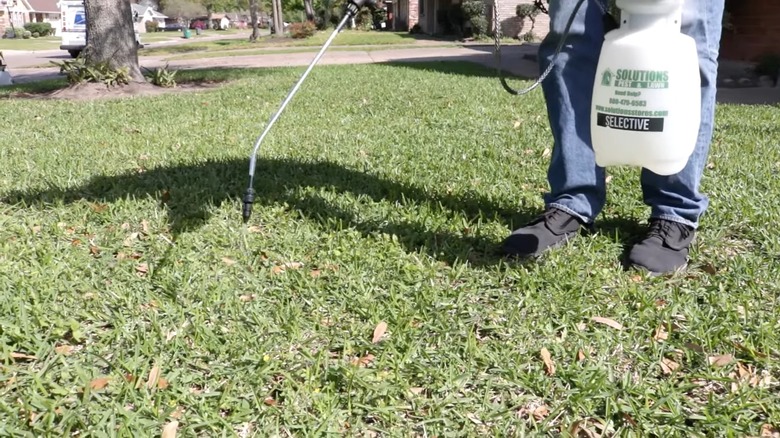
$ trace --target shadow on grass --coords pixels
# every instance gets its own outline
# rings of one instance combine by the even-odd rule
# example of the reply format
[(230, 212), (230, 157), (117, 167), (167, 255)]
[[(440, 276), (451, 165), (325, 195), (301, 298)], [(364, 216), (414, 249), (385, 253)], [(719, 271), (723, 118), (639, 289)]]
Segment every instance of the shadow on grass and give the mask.
[[(424, 223), (413, 219), (394, 222), (384, 219), (362, 219), (359, 211), (341, 208), (317, 194), (320, 190), (304, 194), (299, 188), (324, 188), (330, 193), (349, 193), (378, 202), (412, 204), (450, 216), (452, 211), (461, 212), (471, 220), (498, 220), (507, 224), (518, 224), (526, 221), (539, 212), (519, 212), (501, 206), (475, 193), (460, 195), (433, 193), (421, 187), (399, 183), (329, 162), (305, 162), (282, 159), (261, 159), (257, 163), (255, 187), (257, 193), (254, 208), (255, 214), (268, 207), (286, 205), (327, 230), (353, 228), (367, 237), (384, 233), (395, 235), (408, 251), (422, 251), (448, 263), (467, 260), (478, 265), (498, 263), (497, 242), (482, 236), (431, 229)], [(157, 198), (166, 209), (173, 236), (197, 230), (209, 220), (211, 209), (227, 202), (234, 204), (234, 221), (241, 223), (241, 197), (246, 189), (248, 160), (231, 160), (151, 169), (144, 172), (110, 176), (96, 176), (82, 186), (64, 190), (56, 188), (42, 191), (10, 193), (1, 200), (6, 203), (27, 205), (35, 208), (54, 203), (72, 203), (84, 200), (99, 203), (108, 203), (123, 199)]]
[[(305, 188), (323, 189), (332, 194), (350, 194), (389, 204), (401, 203), (440, 212), (442, 217), (450, 217), (454, 211), (463, 214), (471, 222), (490, 220), (498, 221), (506, 226), (508, 232), (535, 217), (541, 211), (518, 211), (499, 204), (476, 193), (454, 194), (437, 193), (421, 187), (392, 181), (330, 162), (305, 162), (286, 159), (259, 159), (257, 163), (255, 187), (257, 193), (254, 205), (255, 217), (264, 208), (285, 205), (326, 230), (353, 229), (368, 237), (384, 233), (397, 236), (400, 243), (410, 252), (424, 252), (437, 259), (451, 264), (457, 261), (467, 261), (476, 266), (495, 265), (502, 259), (497, 241), (465, 230), (457, 233), (447, 230), (433, 230), (423, 222), (412, 219), (393, 222), (387, 219), (365, 219), (355, 209), (344, 209), (319, 196), (321, 189), (303, 193)], [(84, 185), (66, 190), (56, 188), (42, 191), (10, 193), (1, 200), (6, 203), (40, 207), (54, 203), (72, 203), (82, 201), (108, 203), (123, 199), (157, 199), (166, 210), (174, 239), (182, 233), (196, 231), (210, 219), (210, 210), (227, 202), (232, 203), (236, 224), (241, 221), (241, 200), (248, 178), (246, 160), (229, 160), (151, 169), (144, 172), (110, 176), (96, 176)], [(627, 248), (640, 227), (634, 222), (621, 219), (606, 219), (598, 225), (597, 232), (616, 237)]]

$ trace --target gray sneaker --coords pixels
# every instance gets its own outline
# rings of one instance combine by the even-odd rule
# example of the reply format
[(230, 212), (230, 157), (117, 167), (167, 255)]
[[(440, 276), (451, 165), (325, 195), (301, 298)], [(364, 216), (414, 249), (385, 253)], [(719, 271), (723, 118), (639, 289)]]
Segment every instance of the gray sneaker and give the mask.
[(512, 232), (502, 243), (502, 251), (506, 256), (520, 258), (537, 257), (548, 249), (564, 244), (579, 231), (582, 224), (578, 218), (562, 210), (552, 207), (526, 225)]
[(632, 266), (646, 270), (655, 275), (670, 273), (682, 270), (687, 266), (689, 247), (695, 236), (694, 228), (677, 222), (661, 219), (651, 219), (648, 233), (642, 241), (632, 247), (628, 259)]

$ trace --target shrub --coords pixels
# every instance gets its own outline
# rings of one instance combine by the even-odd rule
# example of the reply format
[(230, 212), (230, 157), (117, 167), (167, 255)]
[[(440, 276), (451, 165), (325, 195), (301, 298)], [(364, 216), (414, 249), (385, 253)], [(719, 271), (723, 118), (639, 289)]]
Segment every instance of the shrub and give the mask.
[(47, 36), (53, 34), (53, 29), (50, 23), (27, 23), (23, 25), (25, 30), (31, 32), (32, 36), (35, 36), (36, 32), (40, 36)]
[(484, 3), (480, 0), (465, 0), (461, 5), (465, 19), (471, 22), (472, 32), (472, 36), (478, 37), (487, 34), (488, 26), (488, 22), (484, 12)]
[(475, 16), (470, 19), (472, 27), (472, 32), (473, 36), (477, 37), (482, 36), (487, 34), (488, 28), (488, 22), (486, 16)]
[(41, 35), (37, 32), (33, 32), (32, 35), (33, 38), (39, 38)]
[(466, 19), (470, 19), (477, 16), (484, 16), (484, 3), (479, 0), (465, 0), (462, 4), (461, 8)]
[(60, 67), (60, 72), (65, 74), (69, 83), (74, 84), (85, 82), (103, 83), (107, 86), (112, 86), (120, 84), (127, 84), (131, 81), (128, 68), (113, 69), (107, 62), (99, 63), (95, 65), (87, 65), (84, 58), (80, 57), (72, 60), (66, 60), (60, 63), (51, 61), (55, 65)]
[(30, 39), (32, 37), (32, 33), (30, 31), (26, 31), (26, 29), (22, 34), (22, 38), (25, 39)]
[(159, 68), (152, 70), (144, 68), (147, 74), (144, 75), (152, 84), (158, 86), (168, 88), (176, 87), (175, 78), (177, 71), (172, 71), (168, 70), (168, 64), (163, 68)]
[(147, 33), (150, 33), (158, 31), (159, 29), (157, 22), (153, 21), (146, 21), (145, 24), (145, 28)]
[(316, 30), (316, 25), (310, 21), (302, 22), (293, 23), (288, 27), (291, 37), (296, 39), (300, 39), (307, 38), (313, 36)]
[(418, 23), (417, 23), (410, 29), (409, 33), (412, 34), (421, 34), (422, 32), (422, 28), (420, 24)]

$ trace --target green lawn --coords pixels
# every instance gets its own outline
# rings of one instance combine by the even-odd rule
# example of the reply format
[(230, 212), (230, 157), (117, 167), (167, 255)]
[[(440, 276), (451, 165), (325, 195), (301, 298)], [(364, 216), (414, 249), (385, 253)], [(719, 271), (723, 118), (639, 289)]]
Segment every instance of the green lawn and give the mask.
[[(173, 55), (165, 58), (166, 61), (171, 61), (191, 59), (202, 59), (232, 57), (287, 54), (294, 53), (318, 52), (319, 48), (315, 47), (289, 47), (287, 48), (277, 48), (234, 50), (223, 52), (196, 52), (178, 55)], [(378, 45), (369, 47), (355, 46), (343, 46), (329, 50), (330, 52), (337, 51), (366, 51), (371, 52), (385, 50), (393, 50), (419, 48), (419, 45)], [(447, 47), (453, 47), (453, 44), (443, 43), (440, 45), (426, 45), (426, 48)]]
[[(621, 268), (623, 249), (640, 233), (649, 210), (642, 204), (637, 169), (610, 169), (609, 200), (596, 232), (550, 253), (537, 263), (505, 263), (493, 252), (506, 233), (541, 211), (550, 140), (541, 91), (517, 99), (503, 92), (492, 72), (469, 64), (322, 66), (315, 69), (261, 148), (257, 171), (255, 213), (249, 225), (241, 223), (240, 198), (246, 188), (249, 151), (255, 139), (303, 69), (215, 70), (208, 77), (230, 76), (235, 80), (213, 91), (91, 103), (2, 99), (0, 118), (5, 121), (0, 176), (0, 436), (158, 436), (167, 423), (182, 436), (540, 436), (757, 436), (780, 427), (778, 292), (780, 288), (780, 146), (780, 107), (719, 106), (711, 157), (703, 188), (712, 198), (686, 275), (651, 279)], [(182, 71), (179, 81), (203, 74)]]
[(19, 39), (0, 39), (0, 51), (7, 50), (23, 50), (27, 51), (42, 50), (51, 50), (58, 49), (61, 41), (60, 37), (49, 36), (51, 37), (44, 37), (25, 39), (17, 38)]
[[(317, 32), (314, 36), (304, 39), (293, 39), (287, 38), (279, 40), (269, 36), (265, 36), (253, 43), (246, 38), (234, 39), (225, 39), (171, 46), (159, 47), (151, 47), (140, 52), (139, 55), (146, 56), (195, 52), (222, 52), (246, 49), (261, 49), (277, 47), (321, 47), (331, 34), (332, 30)], [(344, 30), (333, 40), (333, 46), (411, 45), (417, 41), (416, 36), (405, 32), (376, 32)]]

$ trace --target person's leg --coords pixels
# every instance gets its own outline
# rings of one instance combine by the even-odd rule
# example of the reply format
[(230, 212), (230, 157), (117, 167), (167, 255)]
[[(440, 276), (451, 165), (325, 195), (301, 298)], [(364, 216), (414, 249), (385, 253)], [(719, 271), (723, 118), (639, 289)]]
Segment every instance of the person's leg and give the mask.
[(645, 240), (633, 248), (629, 256), (631, 263), (655, 272), (673, 271), (682, 267), (687, 263), (688, 248), (692, 240), (700, 218), (708, 207), (708, 198), (698, 190), (707, 159), (713, 131), (716, 100), (719, 45), (721, 35), (724, 0), (686, 0), (684, 4), (682, 31), (695, 39), (699, 58), (701, 81), (701, 124), (695, 149), (685, 168), (677, 174), (669, 176), (658, 175), (646, 169), (642, 171), (641, 180), (644, 200), (651, 208), (651, 232)]
[[(576, 216), (584, 222), (592, 222), (602, 209), (606, 195), (604, 169), (597, 166), (591, 142), (590, 121), (590, 109), (596, 71), (604, 38), (604, 15), (602, 9), (592, 0), (586, 0), (575, 18), (563, 49), (557, 59), (554, 68), (542, 85), (547, 105), (548, 115), (554, 143), (548, 174), (550, 192), (545, 195), (545, 205), (559, 208)], [(573, 0), (561, 0), (550, 3), (551, 30), (539, 48), (540, 69), (545, 70), (553, 59), (555, 50), (577, 1)]]
[[(561, 243), (578, 230), (581, 223), (592, 223), (603, 207), (606, 195), (604, 169), (597, 166), (591, 142), (590, 123), (590, 108), (596, 71), (605, 33), (603, 9), (593, 0), (585, 0), (576, 15), (562, 50), (557, 58), (553, 69), (542, 85), (554, 142), (548, 173), (550, 192), (544, 196), (547, 213), (526, 226), (515, 231), (504, 241), (503, 250), (510, 255), (527, 256), (537, 255), (550, 247)], [(550, 31), (539, 47), (540, 71), (544, 71), (553, 62), (555, 50), (559, 44), (566, 26), (577, 4), (577, 0), (560, 0), (550, 3)], [(560, 213), (549, 214), (554, 210)]]

